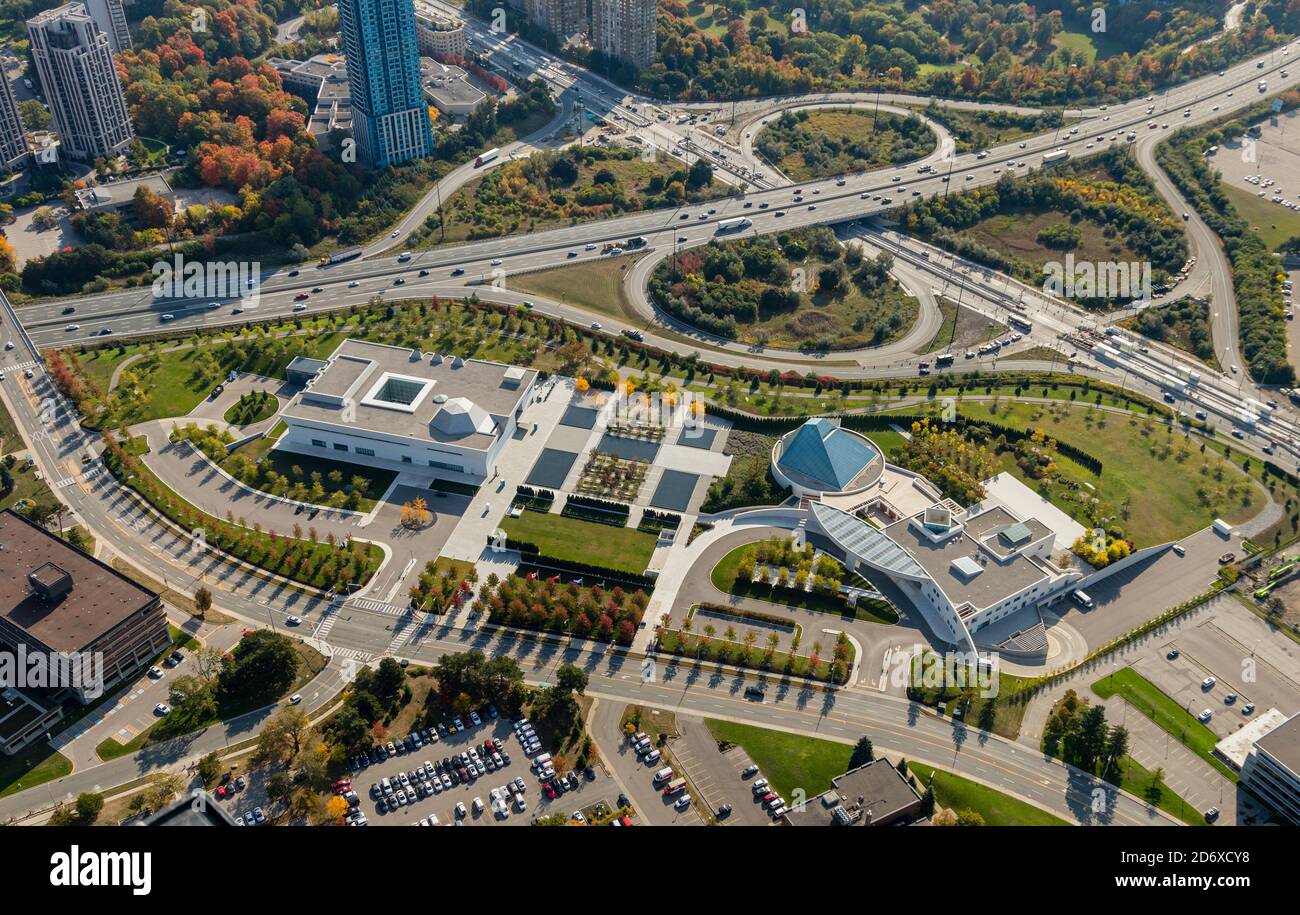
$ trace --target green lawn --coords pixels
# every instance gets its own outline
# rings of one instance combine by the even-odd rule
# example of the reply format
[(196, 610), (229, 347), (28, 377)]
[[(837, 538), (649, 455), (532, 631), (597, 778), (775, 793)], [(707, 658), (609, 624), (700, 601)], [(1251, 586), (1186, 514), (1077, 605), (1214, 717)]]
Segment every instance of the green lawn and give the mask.
[(815, 592), (800, 592), (792, 588), (773, 594), (772, 586), (745, 580), (739, 574), (739, 567), (743, 559), (756, 551), (756, 544), (748, 544), (733, 549), (720, 560), (711, 573), (711, 581), (719, 590), (739, 596), (768, 601), (779, 605), (839, 615), (852, 614), (858, 619), (890, 625), (898, 622), (898, 615), (887, 603), (880, 601), (860, 601), (856, 609), (850, 608), (844, 600), (827, 594)]
[(543, 554), (558, 559), (594, 565), (639, 574), (645, 571), (655, 547), (657, 536), (633, 529), (552, 514), (525, 510), (519, 518), (504, 518), (502, 527), (510, 538), (535, 544)]
[(742, 746), (779, 794), (788, 799), (801, 789), (809, 800), (830, 788), (832, 779), (847, 771), (852, 747), (846, 744), (716, 719), (706, 719), (706, 724), (714, 738)]
[(511, 277), (510, 283), (513, 288), (562, 303), (577, 306), (601, 315), (642, 326), (645, 322), (633, 308), (623, 289), (623, 276), (636, 258), (633, 254), (619, 257), (609, 257), (569, 266)]
[[(706, 724), (715, 739), (740, 745), (760, 768), (762, 774), (783, 797), (790, 798), (797, 789), (811, 799), (829, 788), (832, 780), (847, 770), (852, 748), (846, 744), (714, 719), (706, 719)], [(948, 772), (909, 762), (907, 769), (916, 776), (920, 791), (933, 774), (937, 804), (959, 810), (970, 809), (981, 814), (988, 825), (1069, 825), (1062, 820), (1025, 802)]]
[(0, 754), (0, 797), (7, 796), (71, 774), (73, 770), (72, 762), (63, 754), (51, 750), (44, 740), (40, 740), (13, 756)]
[[(1041, 428), (1048, 436), (1073, 445), (1103, 461), (1103, 470), (1099, 478), (1064, 458), (1057, 462), (1063, 476), (1075, 485), (1052, 485), (1047, 498), (1075, 519), (1086, 519), (1084, 503), (1096, 498), (1112, 507), (1116, 520), (1139, 548), (1176, 539), (1207, 526), (1218, 516), (1236, 524), (1254, 516), (1264, 505), (1263, 495), (1238, 466), (1229, 463), (1209, 449), (1201, 454), (1199, 443), (1157, 422), (1148, 426), (1146, 416), (1123, 416), (1082, 405), (1054, 404), (1050, 406), (1007, 399), (997, 404), (987, 401), (957, 401), (960, 415), (1023, 429)], [(1007, 456), (1002, 468), (1025, 480), (1018, 466)], [(1025, 389), (1025, 396), (1040, 396), (1041, 389)], [(1037, 490), (1038, 481), (1024, 480)]]
[(1125, 667), (1113, 672), (1092, 685), (1093, 692), (1105, 699), (1118, 695), (1230, 780), (1236, 784), (1237, 774), (1212, 754), (1219, 737), (1192, 714), (1148, 680), (1131, 668)]
[(1221, 186), (1238, 214), (1249, 223), (1251, 227), (1261, 238), (1270, 251), (1276, 251), (1281, 244), (1290, 238), (1300, 234), (1300, 212), (1290, 210), (1265, 198), (1256, 197), (1255, 193), (1224, 182)]
[(231, 405), (224, 415), (225, 421), (233, 425), (249, 425), (261, 422), (273, 416), (278, 410), (279, 406), (277, 398), (269, 392), (256, 392), (241, 396), (237, 402)]
[(922, 789), (933, 777), (936, 805), (958, 811), (970, 810), (980, 814), (988, 826), (1069, 826), (1067, 822), (1033, 805), (960, 776), (941, 770), (937, 770), (920, 763), (909, 763), (908, 768), (916, 777)]

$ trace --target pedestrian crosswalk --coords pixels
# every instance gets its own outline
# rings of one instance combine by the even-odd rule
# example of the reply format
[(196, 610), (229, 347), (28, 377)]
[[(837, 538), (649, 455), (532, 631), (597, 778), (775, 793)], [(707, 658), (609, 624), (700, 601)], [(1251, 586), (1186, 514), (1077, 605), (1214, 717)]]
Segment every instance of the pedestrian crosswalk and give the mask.
[(368, 663), (373, 657), (371, 653), (363, 651), (359, 649), (345, 648), (335, 646), (331, 648), (334, 655), (339, 656), (364, 663)]
[(40, 364), (34, 360), (30, 360), (14, 366), (16, 371), (24, 371), (35, 368)]
[(347, 606), (388, 615), (401, 616), (411, 612), (409, 606), (399, 606), (368, 598), (351, 598), (345, 602)]

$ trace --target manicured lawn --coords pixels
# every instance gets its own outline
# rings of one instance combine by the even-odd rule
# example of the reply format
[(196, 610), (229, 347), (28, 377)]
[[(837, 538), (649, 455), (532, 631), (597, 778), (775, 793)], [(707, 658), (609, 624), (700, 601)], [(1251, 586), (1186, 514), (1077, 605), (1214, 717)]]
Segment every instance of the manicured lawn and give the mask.
[(847, 771), (852, 747), (846, 744), (716, 719), (706, 719), (706, 725), (715, 739), (740, 745), (760, 768), (762, 774), (784, 798), (791, 799), (800, 789), (809, 800), (830, 788), (832, 779)]
[(1241, 217), (1249, 222), (1252, 228), (1262, 239), (1270, 251), (1275, 251), (1286, 240), (1300, 234), (1300, 213), (1286, 208), (1266, 198), (1257, 197), (1253, 192), (1223, 182), (1222, 186), (1231, 203)]
[[(1013, 695), (1024, 678), (999, 671), (991, 696), (981, 696), (977, 685), (968, 696), (962, 689), (952, 685), (940, 687), (917, 684), (918, 662), (913, 659), (913, 685), (908, 691), (909, 698), (929, 706), (942, 708), (943, 713), (951, 718), (958, 709), (962, 707), (962, 719), (970, 727), (989, 730), (1010, 740), (1017, 740), (1027, 707), (1027, 703), (1007, 701), (1004, 697)], [(991, 722), (987, 708), (992, 703)]]
[(519, 518), (504, 518), (502, 527), (510, 538), (535, 544), (543, 554), (555, 558), (639, 574), (644, 572), (654, 551), (656, 536), (638, 530), (558, 515), (525, 510)]
[(72, 762), (58, 751), (52, 752), (43, 739), (12, 756), (0, 754), (0, 797), (14, 794), (70, 774), (73, 770)]
[[(706, 724), (715, 739), (741, 745), (760, 768), (762, 773), (783, 797), (791, 798), (796, 790), (802, 790), (810, 800), (829, 788), (832, 780), (847, 770), (852, 748), (847, 744), (714, 719), (706, 719)], [(960, 810), (971, 809), (981, 814), (988, 825), (1069, 825), (1062, 820), (1032, 805), (959, 776), (909, 761), (908, 768), (916, 777), (921, 792), (933, 773), (937, 805)]]
[(645, 323), (632, 307), (623, 289), (623, 277), (637, 257), (629, 255), (618, 257), (608, 257), (564, 267), (512, 277), (510, 283), (517, 290), (534, 293), (542, 297), (562, 303), (581, 307), (589, 311), (640, 326)]
[[(957, 409), (962, 416), (1023, 429), (1041, 429), (1050, 437), (1073, 445), (1103, 461), (1103, 472), (1097, 477), (1063, 457), (1057, 462), (1063, 476), (1076, 484), (1072, 487), (1058, 484), (1051, 487), (1047, 497), (1062, 510), (1086, 524), (1085, 501), (1097, 498), (1113, 507), (1116, 520), (1139, 548), (1173, 540), (1209, 525), (1218, 516), (1236, 524), (1254, 516), (1263, 505), (1263, 495), (1238, 466), (1229, 463), (1210, 449), (1201, 454), (1199, 443), (1157, 422), (1148, 427), (1147, 417), (1120, 415), (1080, 405), (1055, 404), (1051, 405), (1005, 401), (998, 404), (960, 400)], [(1039, 482), (1025, 479), (1019, 467), (1007, 456), (1002, 467), (1037, 490)], [(1040, 396), (1040, 389), (1025, 389), (1025, 396)]]
[(736, 548), (724, 556), (714, 568), (711, 574), (712, 584), (721, 590), (739, 596), (768, 601), (779, 605), (839, 615), (852, 615), (858, 619), (892, 625), (898, 621), (898, 616), (888, 604), (880, 601), (860, 601), (856, 609), (850, 608), (842, 598), (819, 592), (801, 592), (793, 588), (785, 588), (773, 593), (773, 586), (747, 580), (739, 575), (739, 567), (745, 556), (755, 553), (756, 545), (748, 544)]
[[(253, 441), (233, 452), (219, 463), (229, 471), (231, 467), (231, 459), (238, 455), (253, 463), (261, 461), (259, 468), (263, 476), (253, 485), (264, 490), (265, 474), (272, 472), (287, 478), (290, 484), (298, 483), (311, 484), (313, 474), (319, 474), (327, 497), (337, 491), (349, 491), (354, 477), (361, 477), (367, 481), (357, 508), (361, 512), (368, 512), (385, 493), (398, 474), (393, 471), (275, 449), (275, 440), (268, 436)], [(329, 477), (337, 471), (341, 476), (341, 481), (336, 484)]]
[(1118, 695), (1230, 780), (1235, 783), (1238, 776), (1212, 754), (1218, 739), (1217, 735), (1179, 704), (1140, 674), (1130, 668), (1126, 667), (1113, 672), (1092, 685), (1093, 692), (1105, 699)]
[(1069, 826), (1067, 822), (1033, 805), (960, 776), (919, 763), (908, 762), (909, 771), (916, 776), (921, 792), (933, 776), (936, 805), (958, 811), (970, 810), (980, 814), (988, 826)]
[(225, 412), (224, 417), (225, 421), (234, 425), (249, 425), (261, 422), (268, 419), (276, 413), (279, 407), (277, 398), (269, 392), (257, 392), (244, 395)]
[(906, 138), (900, 131), (908, 118), (884, 111), (877, 119), (871, 110), (853, 109), (821, 109), (772, 119), (758, 136), (756, 145), (760, 153), (776, 164), (780, 171), (795, 181), (805, 181), (848, 172), (861, 171), (920, 158), (932, 152), (935, 146), (934, 134), (922, 124), (912, 122), (919, 137)]

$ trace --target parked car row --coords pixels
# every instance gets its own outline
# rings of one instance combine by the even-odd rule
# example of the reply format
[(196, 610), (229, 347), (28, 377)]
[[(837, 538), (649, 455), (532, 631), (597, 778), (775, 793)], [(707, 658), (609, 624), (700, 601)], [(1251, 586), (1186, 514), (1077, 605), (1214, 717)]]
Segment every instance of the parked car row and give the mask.
[(639, 761), (649, 765), (657, 764), (661, 759), (661, 752), (654, 747), (650, 737), (643, 732), (637, 732), (630, 737), (630, 741)]
[[(751, 783), (751, 790), (755, 798), (769, 814), (773, 820), (778, 820), (788, 811), (784, 800), (770, 785), (766, 778), (759, 777)], [(743, 781), (760, 774), (757, 765), (749, 765), (740, 773)]]

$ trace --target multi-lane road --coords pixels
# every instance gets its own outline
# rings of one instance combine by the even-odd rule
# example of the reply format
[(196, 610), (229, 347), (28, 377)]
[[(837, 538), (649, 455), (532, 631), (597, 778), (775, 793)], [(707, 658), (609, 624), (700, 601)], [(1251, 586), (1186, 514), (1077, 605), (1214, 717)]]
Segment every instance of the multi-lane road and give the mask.
[[(85, 436), (40, 366), (39, 346), (143, 335), (163, 329), (211, 328), (279, 315), (327, 311), (381, 297), (477, 293), (487, 299), (517, 303), (524, 297), (490, 281), (519, 272), (600, 258), (600, 245), (638, 235), (648, 238), (648, 252), (634, 271), (643, 279), (651, 265), (672, 253), (718, 238), (718, 222), (743, 215), (752, 221), (745, 234), (767, 233), (794, 226), (856, 223), (863, 242), (894, 253), (901, 271), (915, 271), (915, 282), (960, 284), (971, 305), (995, 316), (1012, 301), (1008, 280), (921, 251), (921, 246), (862, 223), (902, 203), (900, 186), (924, 195), (981, 186), (1040, 165), (1044, 154), (1062, 148), (1077, 156), (1128, 142), (1128, 133), (1140, 134), (1139, 155), (1169, 130), (1214, 119), (1258, 100), (1256, 81), (1267, 79), (1270, 93), (1297, 84), (1297, 76), (1280, 76), (1288, 57), (1277, 51), (1164, 93), (1154, 129), (1145, 99), (1083, 113), (1084, 119), (1067, 128), (975, 155), (953, 156), (944, 169), (919, 174), (915, 165), (804, 183), (799, 204), (790, 186), (755, 190), (709, 204), (641, 214), (540, 233), (422, 251), (406, 259), (382, 255), (324, 269), (277, 270), (259, 277), (256, 307), (228, 295), (215, 301), (156, 300), (147, 287), (13, 308), (0, 301), (6, 335), (16, 346), (0, 354), (0, 365), (9, 375), (3, 397), (59, 496), (92, 531), (111, 538), (127, 559), (186, 591), (202, 581), (218, 592), (218, 604), (249, 621), (275, 623), (290, 613), (315, 621), (330, 611), (326, 602), (254, 578), (218, 556), (191, 556), (185, 539), (145, 513), (92, 459), (98, 446)], [(593, 695), (672, 707), (848, 739), (865, 730), (907, 758), (925, 760), (997, 786), (1078, 822), (1168, 822), (1131, 797), (1116, 795), (1087, 776), (997, 739), (971, 741), (960, 726), (933, 719), (908, 703), (855, 693), (782, 695), (760, 706), (742, 701), (743, 677), (725, 680), (666, 670), (662, 679), (647, 684), (609, 655), (571, 648), (533, 666), (528, 675), (537, 680), (566, 652), (593, 669)], [(1156, 347), (1150, 353), (1121, 353), (1088, 361), (1085, 371), (1157, 394), (1181, 357)], [(390, 643), (393, 620), (382, 612), (349, 605), (347, 625), (332, 626), (330, 644), (357, 657), (381, 654)], [(1033, 340), (1049, 343), (1076, 329), (1084, 316), (1064, 303), (1017, 293), (1016, 304), (1034, 316)], [(825, 357), (784, 351), (735, 352), (723, 342), (697, 338), (700, 355), (723, 363), (810, 367)], [(1239, 408), (1243, 396), (1257, 392), (1246, 383), (1202, 370), (1202, 382), (1184, 396), (1223, 415)], [(836, 354), (837, 361), (854, 360), (857, 366), (835, 371), (847, 377), (888, 377), (916, 372), (906, 357), (883, 362), (877, 352)], [(404, 650), (414, 658), (431, 657), (494, 637), (450, 631), (427, 633)], [(634, 304), (645, 309), (648, 343), (680, 350), (682, 337), (644, 298), (644, 283), (635, 282)], [(537, 309), (583, 325), (592, 317), (577, 307), (540, 302)], [(1296, 437), (1284, 411), (1264, 410), (1256, 421)], [(548, 650), (526, 641), (492, 646), (525, 656)], [(606, 83), (586, 97), (613, 91)], [(408, 232), (424, 220), (403, 220)]]

